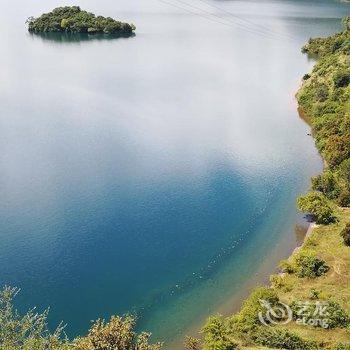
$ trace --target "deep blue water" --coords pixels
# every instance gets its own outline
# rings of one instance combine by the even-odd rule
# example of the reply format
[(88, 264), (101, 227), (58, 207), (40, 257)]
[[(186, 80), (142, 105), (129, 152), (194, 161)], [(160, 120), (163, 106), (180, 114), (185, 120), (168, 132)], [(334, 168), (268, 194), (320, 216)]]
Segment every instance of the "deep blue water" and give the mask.
[(52, 0), (45, 2), (6, 0), (0, 17), (1, 63), (0, 99), (0, 283), (21, 287), (18, 306), (21, 310), (37, 305), (40, 310), (50, 306), (50, 320), (52, 325), (65, 320), (69, 336), (85, 333), (92, 319), (130, 312), (138, 313), (140, 319), (139, 328), (151, 330), (158, 339), (174, 340), (229, 300), (239, 300), (251, 281), (262, 281), (280, 258), (286, 256), (296, 244), (295, 224), (303, 219), (295, 212), (295, 198), (309, 187), (309, 177), (320, 172), (322, 164), (308, 133), (308, 127), (298, 116), (294, 96), (302, 75), (311, 68), (312, 62), (300, 53), (300, 47), (311, 36), (328, 34), (340, 28), (340, 18), (350, 12), (347, 5), (329, 1), (185, 1), (189, 6), (170, 0), (171, 5), (156, 0), (118, 1), (86, 0), (81, 6), (96, 13), (134, 22), (137, 26), (137, 36), (128, 39), (72, 40), (54, 37), (44, 38), (27, 33), (24, 24), (25, 19), (62, 4)]

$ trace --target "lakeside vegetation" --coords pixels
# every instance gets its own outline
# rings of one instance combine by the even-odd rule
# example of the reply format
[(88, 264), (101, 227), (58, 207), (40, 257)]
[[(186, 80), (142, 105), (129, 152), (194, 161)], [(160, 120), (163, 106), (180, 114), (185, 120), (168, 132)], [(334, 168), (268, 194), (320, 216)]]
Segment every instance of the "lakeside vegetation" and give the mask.
[[(326, 349), (335, 350), (350, 350), (350, 209), (345, 207), (350, 207), (350, 17), (344, 20), (344, 30), (330, 37), (311, 39), (301, 50), (318, 60), (311, 73), (304, 76), (302, 86), (296, 95), (302, 112), (310, 122), (317, 147), (325, 161), (324, 173), (312, 179), (312, 191), (298, 199), (297, 205), (300, 210), (308, 214), (317, 225), (312, 231), (301, 248), (297, 249), (289, 259), (280, 263), (281, 272), (270, 277), (271, 285), (267, 287), (260, 287), (253, 291), (237, 314), (225, 317), (219, 315), (210, 317), (202, 330), (202, 340), (190, 337), (185, 339), (185, 347), (189, 350), (277, 349), (304, 350)], [(326, 305), (327, 323), (323, 325), (320, 318), (317, 323), (313, 318), (321, 305)], [(310, 308), (309, 313), (301, 319), (297, 318), (299, 306), (303, 304)], [(262, 319), (261, 315), (268, 315), (267, 319)]]
[(100, 34), (132, 35), (136, 28), (133, 24), (126, 23), (115, 20), (111, 17), (95, 16), (95, 14), (82, 10), (77, 6), (67, 6), (65, 7), (58, 7), (48, 13), (44, 13), (39, 18), (30, 17), (27, 21), (29, 32), (36, 33), (77, 33)]
[(151, 334), (144, 332), (138, 334), (134, 331), (135, 323), (135, 318), (131, 316), (112, 316), (108, 323), (100, 319), (94, 322), (86, 336), (76, 338), (75, 340), (71, 341), (64, 335), (64, 328), (61, 324), (57, 329), (52, 332), (49, 329), (47, 323), (48, 311), (38, 314), (34, 308), (23, 315), (19, 314), (13, 305), (13, 300), (19, 290), (15, 288), (5, 287), (0, 292), (0, 350), (159, 350), (163, 347), (161, 343), (151, 344), (149, 341)]
[(316, 64), (311, 73), (304, 76), (302, 87), (297, 95), (298, 102), (303, 113), (309, 118), (317, 147), (325, 161), (325, 170), (322, 174), (312, 179), (312, 188), (314, 192), (298, 199), (299, 208), (313, 215), (318, 223), (324, 223), (335, 220), (334, 211), (334, 204), (343, 207), (350, 206), (350, 17), (344, 19), (344, 30), (330, 37), (312, 39), (303, 47), (302, 51), (318, 59)]

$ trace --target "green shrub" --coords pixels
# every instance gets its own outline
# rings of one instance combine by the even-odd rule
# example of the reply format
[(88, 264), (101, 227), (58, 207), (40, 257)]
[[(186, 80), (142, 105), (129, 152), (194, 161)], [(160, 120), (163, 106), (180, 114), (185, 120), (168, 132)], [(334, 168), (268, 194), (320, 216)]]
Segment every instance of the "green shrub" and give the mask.
[(294, 268), (291, 262), (292, 261), (286, 260), (282, 260), (279, 264), (279, 266), (282, 272), (287, 273), (289, 274), (294, 273)]
[(337, 88), (340, 88), (348, 86), (350, 83), (350, 72), (346, 70), (339, 70), (341, 71), (337, 71), (334, 77), (334, 83)]
[(350, 222), (348, 222), (343, 230), (341, 231), (341, 235), (343, 238), (345, 245), (350, 246)]
[(329, 328), (346, 328), (350, 326), (350, 318), (346, 311), (336, 302), (332, 300), (328, 302), (327, 311), (328, 315), (327, 316)]
[(309, 296), (310, 294), (310, 299), (315, 300), (315, 299), (319, 299), (321, 292), (313, 288), (310, 291)]
[(13, 299), (19, 291), (14, 288), (6, 287), (0, 291), (0, 350), (108, 350), (112, 349), (135, 350), (160, 350), (163, 345), (159, 343), (155, 344), (149, 344), (150, 334), (145, 332), (138, 334), (134, 332), (135, 320), (132, 316), (123, 317), (113, 316), (108, 324), (101, 320), (96, 321), (89, 331), (88, 335), (84, 337), (78, 338), (71, 342), (64, 336), (63, 327), (59, 327), (51, 333), (47, 325), (47, 311), (40, 314), (32, 310), (21, 316), (13, 307)]
[(346, 189), (345, 189), (341, 191), (337, 199), (337, 203), (342, 207), (349, 207), (350, 205), (350, 190)]
[(338, 134), (332, 135), (326, 140), (323, 154), (327, 162), (331, 168), (334, 168), (342, 163), (342, 162), (350, 157), (350, 133), (339, 135)]
[(317, 349), (317, 343), (315, 342), (304, 340), (298, 335), (294, 333), (287, 330), (281, 329), (275, 329), (266, 327), (262, 327), (254, 334), (253, 338), (255, 343), (265, 346), (278, 349), (299, 350), (306, 350)]
[(303, 278), (303, 277), (314, 278), (324, 275), (329, 269), (325, 262), (317, 257), (314, 253), (308, 252), (302, 252), (295, 257), (295, 271), (298, 277)]
[(302, 251), (294, 255), (293, 255), (291, 260), (286, 260), (281, 262), (280, 266), (283, 272), (291, 274), (294, 273), (299, 277), (302, 278), (306, 277), (311, 278), (315, 278), (324, 275), (329, 269), (325, 262), (317, 257), (315, 253), (307, 251)]
[(329, 203), (326, 197), (322, 193), (314, 191), (316, 192), (311, 192), (304, 196), (299, 197), (297, 203), (299, 210), (305, 212), (310, 213), (315, 221), (319, 224), (328, 224), (334, 222), (336, 219), (334, 212)]
[(202, 332), (204, 335), (204, 350), (232, 350), (237, 349), (238, 345), (235, 341), (232, 340), (229, 333), (226, 319), (221, 316), (213, 316), (209, 317), (205, 325), (202, 330)]
[(291, 282), (290, 284), (290, 282), (286, 280), (285, 276), (275, 274), (270, 276), (270, 280), (272, 287), (278, 290), (284, 291), (287, 292), (293, 289)]
[(22, 316), (14, 308), (12, 303), (19, 290), (14, 288), (6, 287), (0, 291), (0, 349), (13, 350), (31, 350), (35, 348), (35, 350), (66, 350), (70, 349), (70, 343), (64, 338), (62, 339), (63, 330), (60, 326), (57, 330), (50, 334), (47, 324), (47, 311), (41, 314), (31, 311)]
[(323, 84), (322, 85), (318, 85), (318, 86), (315, 91), (315, 96), (317, 101), (321, 102), (325, 102), (327, 99), (329, 95), (328, 89), (327, 85)]
[(336, 178), (332, 172), (328, 170), (322, 174), (312, 178), (312, 189), (316, 191), (322, 192), (326, 197), (330, 199), (334, 199), (338, 197), (340, 192), (340, 190), (337, 184)]
[(259, 313), (266, 313), (266, 306), (262, 305), (261, 301), (263, 301), (267, 304), (273, 307), (279, 304), (279, 299), (275, 290), (265, 287), (259, 287), (254, 290), (249, 297), (245, 300), (241, 309), (239, 313), (233, 316), (230, 320), (230, 326), (233, 332), (236, 332), (240, 334), (245, 334), (254, 332), (257, 327), (261, 325), (259, 318)]
[[(297, 314), (300, 310), (300, 306), (299, 302), (292, 302), (290, 306), (293, 312), (294, 319), (303, 318), (304, 323), (308, 323), (308, 321), (314, 321), (309, 324), (315, 327), (322, 327), (330, 329), (339, 328), (347, 328), (350, 324), (350, 317), (342, 307), (335, 301), (331, 300), (332, 301), (323, 301), (322, 309), (323, 310), (321, 315), (318, 309), (319, 305), (315, 302), (311, 302), (307, 304), (307, 310), (300, 315)], [(313, 322), (318, 319), (323, 322)], [(305, 305), (304, 301), (302, 304)]]
[(106, 323), (104, 320), (97, 320), (90, 329), (88, 335), (84, 337), (76, 339), (74, 343), (74, 350), (110, 350), (114, 349), (131, 350), (160, 350), (163, 345), (159, 343), (155, 344), (149, 344), (149, 339), (151, 334), (143, 332), (138, 335), (134, 332), (135, 322), (135, 318), (131, 316), (122, 317), (116, 316), (112, 316), (109, 322)]

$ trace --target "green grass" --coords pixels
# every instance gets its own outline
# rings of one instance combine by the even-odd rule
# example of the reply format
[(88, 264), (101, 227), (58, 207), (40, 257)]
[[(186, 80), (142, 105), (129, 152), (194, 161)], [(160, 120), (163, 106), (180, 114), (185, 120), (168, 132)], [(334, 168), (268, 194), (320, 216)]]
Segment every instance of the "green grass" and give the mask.
[[(288, 287), (289, 291), (283, 291), (283, 288), (278, 288), (277, 291), (280, 300), (289, 304), (294, 300), (306, 300), (310, 299), (310, 291), (313, 289), (319, 291), (322, 299), (335, 299), (350, 315), (350, 248), (344, 244), (340, 232), (350, 220), (350, 208), (345, 209), (340, 209), (338, 216), (340, 222), (326, 226), (322, 225), (314, 228), (311, 234), (307, 239), (300, 251), (312, 250), (322, 259), (326, 262), (330, 269), (325, 275), (314, 279), (304, 278), (299, 278), (293, 274), (285, 274), (282, 279)], [(302, 326), (298, 326), (294, 322), (289, 324), (287, 328), (294, 331), (305, 339), (316, 340), (325, 344), (324, 348), (331, 349), (335, 342), (350, 342), (350, 329), (326, 329)], [(282, 328), (280, 325), (276, 327)]]

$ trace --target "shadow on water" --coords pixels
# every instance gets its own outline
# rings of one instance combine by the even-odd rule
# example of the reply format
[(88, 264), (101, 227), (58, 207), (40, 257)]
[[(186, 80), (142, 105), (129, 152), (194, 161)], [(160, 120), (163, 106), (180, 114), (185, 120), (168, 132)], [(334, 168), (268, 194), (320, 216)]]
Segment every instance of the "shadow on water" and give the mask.
[(48, 32), (46, 33), (28, 33), (33, 38), (40, 38), (45, 41), (48, 41), (60, 43), (76, 43), (88, 41), (111, 40), (122, 39), (126, 39), (131, 38), (137, 35), (134, 33), (130, 33), (108, 34), (99, 34), (77, 33)]

